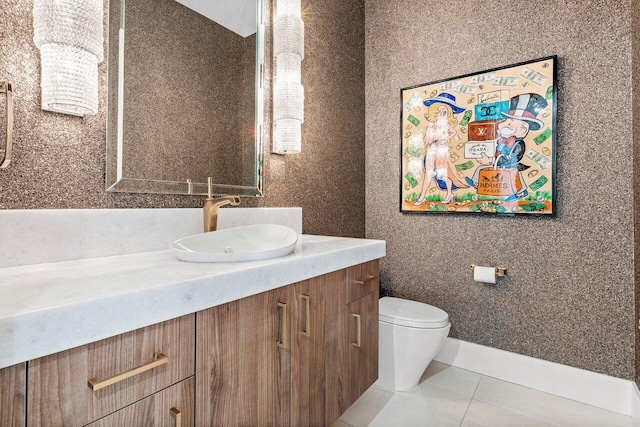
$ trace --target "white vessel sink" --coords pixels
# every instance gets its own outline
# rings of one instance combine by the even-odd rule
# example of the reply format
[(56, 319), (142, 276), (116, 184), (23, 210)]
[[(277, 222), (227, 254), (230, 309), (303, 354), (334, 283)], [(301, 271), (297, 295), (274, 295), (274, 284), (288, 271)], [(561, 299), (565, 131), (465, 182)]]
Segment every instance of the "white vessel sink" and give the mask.
[(279, 257), (289, 254), (294, 250), (298, 237), (297, 233), (289, 227), (272, 224), (258, 224), (226, 229), (194, 235), (177, 240), (170, 245), (171, 252), (180, 260), (190, 262), (232, 262), (261, 260)]

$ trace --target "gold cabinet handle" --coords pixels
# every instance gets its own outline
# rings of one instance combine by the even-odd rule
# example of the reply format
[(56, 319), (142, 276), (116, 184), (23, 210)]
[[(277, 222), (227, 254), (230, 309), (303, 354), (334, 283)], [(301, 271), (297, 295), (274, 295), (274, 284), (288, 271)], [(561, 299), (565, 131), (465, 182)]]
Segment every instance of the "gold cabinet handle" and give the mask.
[(287, 304), (278, 302), (278, 307), (283, 309), (281, 328), (281, 340), (277, 342), (277, 346), (284, 349), (288, 348), (288, 333), (287, 310)]
[(356, 320), (356, 341), (351, 343), (353, 346), (357, 347), (361, 347), (361, 316), (358, 314), (352, 313), (352, 315)]
[(170, 410), (170, 411), (173, 416), (175, 420), (175, 427), (181, 427), (181, 418), (182, 414), (181, 413), (177, 408), (173, 407)]
[(4, 148), (4, 154), (2, 158), (0, 158), (0, 169), (7, 168), (11, 162), (12, 158), (13, 132), (14, 115), (13, 104), (13, 92), (11, 83), (7, 81), (0, 81), (0, 93), (4, 93), (6, 96), (6, 140)]
[(362, 280), (364, 281), (354, 280), (354, 281), (356, 284), (363, 285), (368, 283), (379, 278), (379, 276), (371, 276), (366, 279)]
[(134, 376), (167, 363), (169, 359), (164, 353), (158, 353), (156, 360), (144, 365), (130, 370), (99, 382), (97, 379), (93, 378), (88, 381), (89, 387), (94, 391), (96, 391)]
[(305, 301), (306, 303), (306, 314), (305, 329), (301, 333), (305, 336), (310, 337), (310, 325), (311, 321), (310, 314), (310, 297), (307, 295), (301, 295), (301, 299)]

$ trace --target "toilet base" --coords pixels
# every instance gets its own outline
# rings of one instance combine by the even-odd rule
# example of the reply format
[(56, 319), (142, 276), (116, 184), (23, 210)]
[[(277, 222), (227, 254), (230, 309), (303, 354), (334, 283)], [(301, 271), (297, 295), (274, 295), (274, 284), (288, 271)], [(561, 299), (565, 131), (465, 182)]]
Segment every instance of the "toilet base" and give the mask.
[(422, 375), (435, 356), (441, 349), (450, 329), (450, 324), (443, 328), (429, 329), (421, 329), (397, 326), (384, 322), (379, 322), (379, 378), (373, 385), (392, 391), (407, 391), (416, 387)]

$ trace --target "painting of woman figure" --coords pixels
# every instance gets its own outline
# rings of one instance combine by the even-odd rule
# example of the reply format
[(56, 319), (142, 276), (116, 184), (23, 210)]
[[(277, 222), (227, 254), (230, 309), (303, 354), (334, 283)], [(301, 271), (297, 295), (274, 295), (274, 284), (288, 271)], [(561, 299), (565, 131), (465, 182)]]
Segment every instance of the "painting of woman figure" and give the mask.
[(425, 203), (427, 194), (434, 183), (439, 189), (446, 191), (443, 204), (452, 203), (454, 190), (469, 187), (457, 178), (448, 161), (448, 154), (451, 149), (448, 142), (457, 134), (456, 127), (458, 123), (454, 115), (464, 112), (465, 108), (456, 105), (456, 97), (448, 93), (444, 92), (434, 98), (424, 99), (424, 105), (429, 108), (425, 116), (427, 123), (424, 139), (425, 150), (422, 157), (422, 162), (424, 170), (424, 178), (419, 198), (413, 205), (418, 206)]

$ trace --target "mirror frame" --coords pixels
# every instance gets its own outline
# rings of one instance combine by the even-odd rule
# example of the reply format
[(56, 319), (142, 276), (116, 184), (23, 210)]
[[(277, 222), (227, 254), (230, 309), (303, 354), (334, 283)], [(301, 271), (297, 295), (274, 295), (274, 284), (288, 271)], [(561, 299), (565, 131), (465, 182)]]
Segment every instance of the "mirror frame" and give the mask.
[[(208, 195), (208, 187), (206, 182), (178, 181), (169, 181), (149, 179), (129, 178), (122, 176), (123, 165), (122, 150), (122, 126), (124, 102), (123, 98), (124, 58), (125, 12), (126, 0), (110, 0), (109, 5), (108, 30), (109, 37), (108, 46), (107, 130), (106, 145), (106, 170), (105, 183), (107, 192), (146, 193), (192, 195)], [(255, 81), (255, 148), (254, 185), (248, 186), (213, 183), (213, 195), (234, 195), (246, 197), (258, 197), (263, 196), (264, 157), (265, 147), (264, 135), (265, 111), (265, 52), (266, 48), (265, 27), (265, 0), (256, 0), (257, 10), (256, 58)]]

